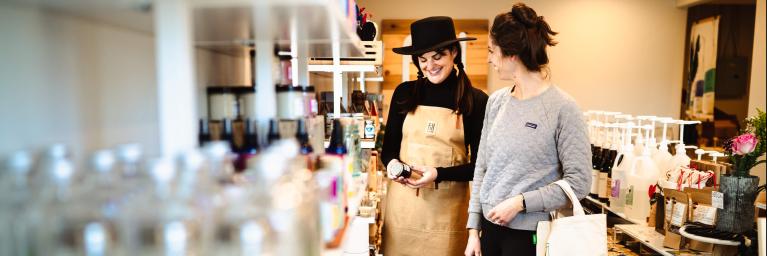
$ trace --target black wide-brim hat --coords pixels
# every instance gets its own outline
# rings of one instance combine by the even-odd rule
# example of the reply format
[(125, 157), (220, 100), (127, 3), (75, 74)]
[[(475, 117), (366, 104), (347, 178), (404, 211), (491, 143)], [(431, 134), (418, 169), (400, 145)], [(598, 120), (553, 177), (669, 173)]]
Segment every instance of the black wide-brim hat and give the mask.
[(453, 20), (449, 17), (439, 16), (425, 18), (414, 22), (410, 25), (412, 42), (411, 46), (401, 47), (392, 49), (396, 53), (406, 55), (418, 55), (439, 49), (457, 42), (464, 41), (476, 40), (476, 38), (470, 37), (457, 38), (456, 35)]

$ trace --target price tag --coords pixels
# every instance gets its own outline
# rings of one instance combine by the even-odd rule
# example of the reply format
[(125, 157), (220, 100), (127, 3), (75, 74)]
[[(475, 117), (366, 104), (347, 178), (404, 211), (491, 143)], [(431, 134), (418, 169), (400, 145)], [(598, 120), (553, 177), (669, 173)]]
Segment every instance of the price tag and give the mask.
[(671, 220), (673, 208), (673, 200), (667, 199), (666, 201), (664, 213), (665, 213), (665, 220), (666, 222), (670, 222)]
[(697, 205), (694, 210), (693, 213), (693, 222), (699, 222), (708, 225), (713, 225), (715, 224), (716, 212), (716, 208), (711, 207), (704, 205)]
[(687, 205), (682, 203), (676, 203), (674, 204), (672, 216), (671, 221), (671, 225), (675, 226), (680, 227), (684, 224), (685, 220), (686, 211)]
[(712, 194), (712, 207), (719, 209), (723, 209), (724, 208), (723, 197), (723, 193), (715, 191), (713, 191)]

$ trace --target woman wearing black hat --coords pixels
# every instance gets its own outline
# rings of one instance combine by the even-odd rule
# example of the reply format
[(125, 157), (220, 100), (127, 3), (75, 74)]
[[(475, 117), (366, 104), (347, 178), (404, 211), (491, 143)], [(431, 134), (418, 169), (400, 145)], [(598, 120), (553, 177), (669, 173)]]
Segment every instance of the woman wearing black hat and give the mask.
[(587, 195), (590, 183), (591, 157), (590, 146), (582, 113), (573, 99), (551, 82), (547, 70), (548, 56), (545, 48), (556, 44), (552, 37), (555, 33), (544, 19), (528, 6), (520, 3), (514, 5), (511, 11), (497, 15), (491, 27), (489, 42), (489, 62), (501, 80), (513, 81), (514, 86), (498, 90), (489, 97), (473, 184), (467, 227), (471, 231), (465, 255), (536, 255), (536, 229), (539, 221), (549, 220), (549, 212), (565, 207), (569, 201), (564, 191), (555, 182), (564, 179), (580, 199)]
[[(472, 86), (461, 62), (461, 49), (458, 41), (474, 40), (474, 38), (456, 38), (453, 22), (449, 17), (430, 17), (411, 23), (412, 46), (393, 49), (395, 53), (412, 56), (413, 61), (418, 70), (418, 80), (401, 83), (395, 90), (390, 107), (382, 152), (382, 160), (386, 163), (390, 178), (395, 182), (389, 182), (383, 229), (383, 252), (387, 255), (462, 255), (468, 236), (465, 226), (468, 216), (467, 210), (470, 191), (469, 182), (472, 178), (488, 95)], [(416, 175), (405, 178), (392, 173), (393, 169), (401, 170), (402, 163), (410, 167)]]

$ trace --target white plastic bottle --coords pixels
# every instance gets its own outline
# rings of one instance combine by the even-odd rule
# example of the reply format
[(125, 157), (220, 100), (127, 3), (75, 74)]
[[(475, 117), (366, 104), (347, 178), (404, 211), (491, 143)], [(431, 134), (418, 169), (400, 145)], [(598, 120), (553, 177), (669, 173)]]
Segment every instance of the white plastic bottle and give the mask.
[[(698, 147), (694, 146), (686, 146), (683, 141), (684, 129), (684, 125), (700, 123), (700, 121), (689, 121), (679, 120), (675, 123), (679, 124), (679, 139), (678, 143), (675, 147), (675, 152), (668, 165), (668, 169), (659, 174), (659, 176), (665, 177), (667, 172), (672, 172), (678, 168), (684, 166), (688, 166), (691, 160), (686, 153), (686, 149), (694, 149)], [(665, 181), (660, 184), (665, 188), (669, 187), (673, 187), (674, 182)]]
[[(644, 147), (642, 154), (634, 159), (631, 169), (628, 173), (629, 187), (629, 193), (627, 196), (627, 203), (625, 207), (626, 216), (632, 220), (644, 223), (650, 211), (650, 198), (648, 194), (649, 187), (655, 185), (657, 181), (657, 175), (658, 171), (657, 167), (650, 156), (650, 151), (649, 147)], [(652, 127), (648, 126), (641, 127), (645, 130), (645, 138), (649, 137)], [(628, 203), (628, 197), (631, 197), (631, 204)]]
[(620, 212), (624, 212), (624, 207), (627, 183), (626, 168), (633, 158), (633, 146), (628, 138), (628, 132), (631, 123), (626, 122), (618, 125), (621, 131), (621, 135), (618, 143), (622, 146), (619, 148), (617, 156), (612, 169), (612, 173), (610, 197), (610, 207), (615, 211)]
[(667, 138), (667, 128), (668, 124), (677, 122), (669, 118), (665, 119), (660, 120), (660, 122), (663, 123), (662, 138), (659, 144), (657, 153), (653, 156), (653, 160), (656, 164), (659, 170), (659, 174), (658, 178), (659, 184), (662, 184), (662, 181), (666, 180), (666, 172), (668, 172), (670, 168), (670, 163), (672, 156), (669, 151), (668, 145), (670, 141)]

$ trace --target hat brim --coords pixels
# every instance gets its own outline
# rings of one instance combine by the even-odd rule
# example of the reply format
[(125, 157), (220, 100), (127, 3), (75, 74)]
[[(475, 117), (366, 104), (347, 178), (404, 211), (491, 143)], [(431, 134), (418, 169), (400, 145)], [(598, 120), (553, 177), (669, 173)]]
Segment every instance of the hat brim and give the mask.
[(419, 55), (428, 52), (433, 51), (457, 42), (464, 41), (471, 41), (476, 40), (476, 38), (470, 37), (466, 37), (462, 38), (459, 38), (446, 41), (434, 45), (426, 48), (417, 49), (412, 46), (401, 47), (392, 49), (395, 53), (403, 55)]

